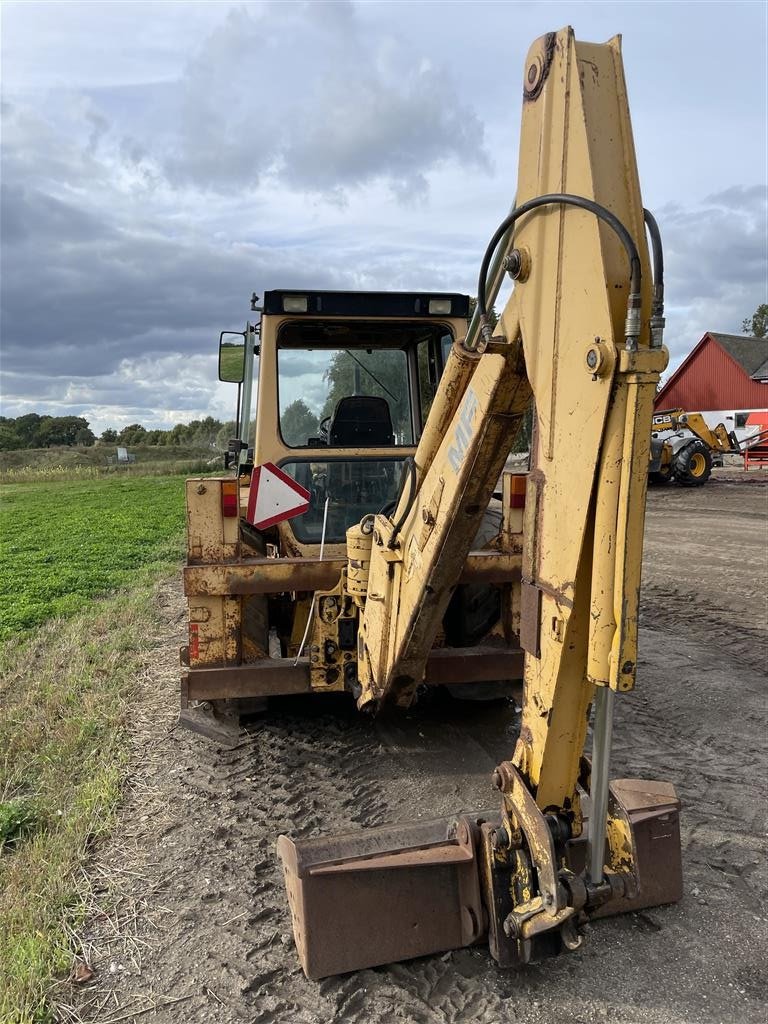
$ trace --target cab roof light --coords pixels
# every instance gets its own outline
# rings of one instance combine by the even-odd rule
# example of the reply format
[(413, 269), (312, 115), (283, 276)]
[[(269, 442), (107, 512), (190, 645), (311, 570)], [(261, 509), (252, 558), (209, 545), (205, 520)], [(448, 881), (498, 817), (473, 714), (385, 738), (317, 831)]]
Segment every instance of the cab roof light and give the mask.
[(308, 297), (305, 295), (285, 295), (283, 298), (283, 311), (287, 313), (306, 313), (308, 310)]
[(447, 298), (433, 298), (429, 300), (428, 307), (429, 314), (434, 315), (450, 315), (452, 306), (451, 299)]

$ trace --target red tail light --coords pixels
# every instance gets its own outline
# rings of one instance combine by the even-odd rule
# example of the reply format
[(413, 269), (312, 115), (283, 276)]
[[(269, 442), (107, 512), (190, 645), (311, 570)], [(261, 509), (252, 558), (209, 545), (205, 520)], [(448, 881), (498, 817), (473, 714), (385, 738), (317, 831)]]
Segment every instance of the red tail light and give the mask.
[(524, 508), (526, 491), (527, 478), (527, 474), (516, 474), (511, 476), (510, 499), (510, 508)]
[(237, 517), (239, 514), (239, 506), (238, 483), (236, 479), (231, 481), (223, 481), (221, 487), (221, 495), (222, 515), (225, 517)]

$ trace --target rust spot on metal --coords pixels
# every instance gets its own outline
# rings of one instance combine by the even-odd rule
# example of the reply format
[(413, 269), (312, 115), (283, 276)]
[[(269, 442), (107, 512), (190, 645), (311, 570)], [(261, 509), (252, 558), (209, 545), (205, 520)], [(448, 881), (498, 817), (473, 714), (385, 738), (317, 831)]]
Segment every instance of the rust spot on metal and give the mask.
[(281, 835), (277, 850), (283, 864), (297, 948), (305, 973), (312, 979), (476, 943), (485, 928), (476, 856), (477, 826), (473, 820), (445, 820), (366, 830), (343, 837), (294, 841)]
[(443, 648), (432, 650), (428, 656), (424, 681), (428, 685), (514, 680), (522, 679), (523, 670), (523, 654), (521, 649), (484, 645), (480, 647), (460, 648)]
[[(188, 565), (183, 572), (185, 594), (189, 597), (197, 595), (239, 596), (297, 591), (320, 591), (332, 589), (338, 582), (346, 561), (342, 558), (311, 560), (304, 557), (245, 559), (232, 563), (220, 562), (217, 552), (210, 565)], [(471, 552), (459, 579), (459, 583), (515, 583), (520, 577), (520, 555), (516, 552), (483, 551)]]
[(552, 32), (538, 40), (538, 50), (533, 61), (529, 66), (524, 84), (523, 97), (524, 101), (531, 102), (535, 101), (541, 93), (548, 76), (555, 53), (556, 33)]

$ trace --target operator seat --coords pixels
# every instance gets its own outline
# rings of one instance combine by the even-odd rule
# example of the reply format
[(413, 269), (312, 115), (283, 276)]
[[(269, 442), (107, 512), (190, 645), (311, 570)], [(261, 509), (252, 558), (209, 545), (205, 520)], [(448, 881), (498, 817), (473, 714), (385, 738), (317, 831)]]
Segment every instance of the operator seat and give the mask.
[(390, 409), (387, 401), (384, 397), (364, 396), (345, 396), (338, 401), (329, 426), (329, 446), (334, 447), (352, 446), (357, 447), (377, 447), (394, 445), (395, 441)]

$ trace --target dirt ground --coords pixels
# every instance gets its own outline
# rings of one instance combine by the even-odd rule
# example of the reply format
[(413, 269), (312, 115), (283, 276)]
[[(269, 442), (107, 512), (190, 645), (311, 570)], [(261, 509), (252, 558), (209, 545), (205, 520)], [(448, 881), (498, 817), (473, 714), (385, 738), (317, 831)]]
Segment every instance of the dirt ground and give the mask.
[(497, 970), (483, 946), (311, 984), (298, 967), (275, 847), (278, 832), (303, 837), (495, 804), (488, 773), (513, 748), (517, 725), (514, 705), (477, 706), (439, 698), (392, 723), (369, 722), (343, 701), (284, 700), (256, 723), (232, 751), (176, 727), (177, 651), (185, 624), (179, 587), (160, 595), (169, 632), (136, 714), (133, 766), (119, 827), (93, 863), (93, 909), (82, 937), (83, 955), (96, 972), (90, 985), (62, 988), (61, 1000), (89, 1022), (159, 1020), (170, 1024), (364, 1022), (432, 1024), (515, 1021), (573, 1024), (595, 1021), (696, 1024), (764, 1021), (768, 976), (765, 957), (768, 917), (765, 850), (768, 766), (765, 671), (768, 648), (768, 476), (723, 470), (701, 491), (673, 487), (650, 491), (638, 688), (618, 702), (613, 773), (673, 780), (683, 801), (682, 827), (685, 894), (681, 904), (594, 923), (580, 951), (513, 971)]

